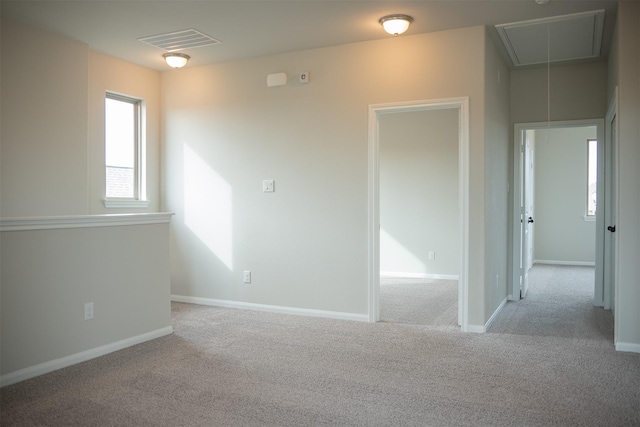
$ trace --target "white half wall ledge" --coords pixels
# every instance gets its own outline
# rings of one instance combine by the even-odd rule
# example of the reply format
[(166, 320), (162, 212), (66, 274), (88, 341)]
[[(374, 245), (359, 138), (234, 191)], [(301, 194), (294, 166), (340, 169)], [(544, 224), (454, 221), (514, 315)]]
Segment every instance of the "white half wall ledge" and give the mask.
[(22, 217), (0, 218), (0, 232), (50, 229), (83, 228), (117, 226), (169, 223), (174, 213), (168, 212), (159, 212), (157, 213), (110, 214), (37, 217)]
[(259, 304), (235, 301), (176, 295), (171, 295), (172, 302), (178, 302), (227, 308), (244, 309), (283, 314), (299, 315), (311, 317), (316, 317), (355, 321), (368, 322), (368, 315), (364, 314), (360, 314), (320, 310)]
[(173, 334), (173, 327), (169, 326), (164, 328), (159, 329), (91, 349), (57, 359), (49, 361), (0, 376), (0, 388), (51, 372), (80, 363), (148, 341), (168, 335)]

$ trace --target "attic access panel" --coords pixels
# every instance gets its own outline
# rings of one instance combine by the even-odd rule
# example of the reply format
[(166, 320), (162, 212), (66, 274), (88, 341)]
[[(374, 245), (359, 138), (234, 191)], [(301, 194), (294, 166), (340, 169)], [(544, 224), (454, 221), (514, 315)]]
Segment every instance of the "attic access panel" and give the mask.
[(497, 30), (514, 65), (521, 66), (539, 64), (550, 62), (556, 62), (592, 58), (597, 58), (600, 54), (605, 14), (605, 10), (599, 10), (507, 24), (495, 25)]

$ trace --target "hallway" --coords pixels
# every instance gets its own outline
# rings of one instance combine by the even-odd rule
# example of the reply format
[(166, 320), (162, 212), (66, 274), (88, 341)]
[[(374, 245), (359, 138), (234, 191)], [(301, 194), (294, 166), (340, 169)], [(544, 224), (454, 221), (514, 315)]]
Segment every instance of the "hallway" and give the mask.
[(594, 278), (594, 267), (584, 267), (537, 264), (529, 271), (529, 290), (525, 299), (516, 302), (509, 301), (489, 329), (488, 333), (559, 337), (570, 339), (580, 344), (613, 347), (613, 316), (611, 311), (593, 306)]

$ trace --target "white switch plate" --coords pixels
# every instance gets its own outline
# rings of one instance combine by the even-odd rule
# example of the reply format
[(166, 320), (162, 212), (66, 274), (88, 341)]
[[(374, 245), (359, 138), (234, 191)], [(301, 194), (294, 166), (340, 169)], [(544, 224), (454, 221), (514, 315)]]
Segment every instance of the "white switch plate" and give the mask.
[(263, 180), (263, 192), (274, 192), (274, 180)]
[(90, 320), (94, 318), (94, 307), (92, 302), (88, 303), (85, 303), (84, 308), (84, 320)]
[(435, 260), (435, 252), (433, 251), (429, 251), (428, 254), (428, 260)]
[(243, 279), (244, 283), (248, 284), (251, 283), (251, 272), (249, 271), (244, 271), (243, 274)]

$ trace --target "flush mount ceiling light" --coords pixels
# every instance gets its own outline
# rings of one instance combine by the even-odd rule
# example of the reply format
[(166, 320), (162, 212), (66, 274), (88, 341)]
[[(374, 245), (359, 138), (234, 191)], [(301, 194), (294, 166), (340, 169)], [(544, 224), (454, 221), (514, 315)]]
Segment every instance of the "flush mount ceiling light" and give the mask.
[(173, 52), (163, 54), (163, 57), (168, 65), (174, 68), (180, 68), (186, 65), (191, 56), (181, 53)]
[(392, 15), (388, 15), (380, 18), (379, 22), (388, 33), (396, 36), (405, 32), (413, 20), (413, 18), (407, 15), (397, 14)]

